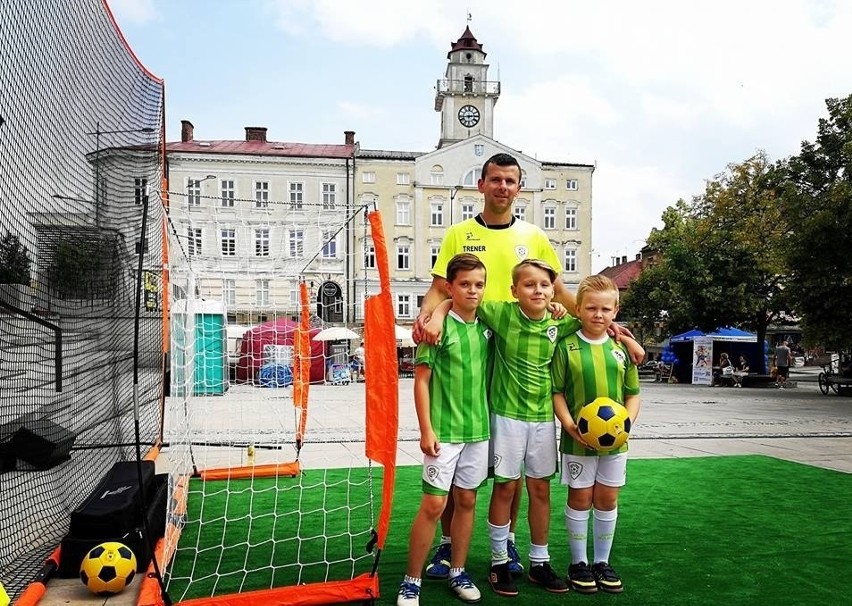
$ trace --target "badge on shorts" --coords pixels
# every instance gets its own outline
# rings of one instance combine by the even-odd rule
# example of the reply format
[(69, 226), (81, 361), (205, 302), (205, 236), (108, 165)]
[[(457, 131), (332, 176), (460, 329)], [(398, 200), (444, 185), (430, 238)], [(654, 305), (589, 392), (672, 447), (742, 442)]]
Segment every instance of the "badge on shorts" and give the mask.
[(515, 249), (518, 259), (523, 260), (527, 258), (528, 254), (528, 247), (523, 245), (516, 245)]
[(431, 465), (426, 466), (426, 476), (429, 482), (434, 482), (438, 478), (439, 474), (439, 470), (437, 466)]
[(568, 466), (568, 471), (570, 476), (574, 481), (578, 478), (582, 472), (583, 467), (581, 463), (575, 462), (570, 462)]
[(558, 327), (552, 325), (547, 328), (546, 333), (547, 337), (551, 343), (554, 343), (557, 337), (558, 331)]
[(502, 459), (500, 455), (495, 454), (493, 458), (493, 468), (495, 468), (499, 467), (501, 460)]

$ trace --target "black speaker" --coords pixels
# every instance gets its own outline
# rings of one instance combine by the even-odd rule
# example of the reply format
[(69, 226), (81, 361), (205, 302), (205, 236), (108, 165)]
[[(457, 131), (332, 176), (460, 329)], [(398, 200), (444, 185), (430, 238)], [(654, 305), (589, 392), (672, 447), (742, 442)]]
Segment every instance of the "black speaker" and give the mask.
[(64, 427), (46, 419), (40, 419), (28, 422), (17, 430), (6, 447), (6, 452), (36, 469), (43, 470), (48, 469), (70, 458), (70, 452), (77, 435)]

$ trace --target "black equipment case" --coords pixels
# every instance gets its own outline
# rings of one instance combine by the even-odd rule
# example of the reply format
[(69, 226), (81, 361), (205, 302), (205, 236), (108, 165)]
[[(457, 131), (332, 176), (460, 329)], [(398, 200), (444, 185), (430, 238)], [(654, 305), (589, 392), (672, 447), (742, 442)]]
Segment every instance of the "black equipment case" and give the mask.
[(132, 550), (137, 560), (137, 572), (145, 571), (152, 556), (151, 548), (164, 533), (168, 484), (166, 474), (155, 474), (153, 461), (142, 461), (142, 483), (147, 504), (145, 511), (148, 529), (151, 534), (150, 542), (145, 538), (141, 504), (142, 493), (139, 489), (137, 461), (120, 461), (113, 466), (85, 500), (71, 513), (70, 530), (62, 541), (58, 576), (68, 578), (77, 576), (83, 558), (90, 549), (103, 542), (112, 541), (122, 543)]

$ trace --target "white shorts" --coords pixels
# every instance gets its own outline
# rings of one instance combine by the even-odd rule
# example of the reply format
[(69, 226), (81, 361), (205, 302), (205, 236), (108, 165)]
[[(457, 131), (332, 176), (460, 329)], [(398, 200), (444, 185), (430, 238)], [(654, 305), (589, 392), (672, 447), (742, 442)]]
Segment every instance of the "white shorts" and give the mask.
[(561, 483), (575, 489), (590, 488), (597, 482), (608, 487), (623, 487), (626, 482), (626, 476), (627, 452), (609, 455), (593, 456), (562, 454), (562, 464)]
[(554, 421), (538, 422), (520, 421), (491, 413), (491, 440), (493, 471), (496, 481), (509, 481), (521, 478), (522, 469), (526, 477), (538, 479), (550, 479), (556, 473), (557, 453), (557, 441)]
[(431, 494), (448, 494), (452, 485), (465, 489), (476, 489), (486, 481), (488, 472), (488, 461), (489, 443), (486, 439), (478, 442), (441, 444), (439, 455), (435, 457), (424, 455), (422, 476), (424, 492)]

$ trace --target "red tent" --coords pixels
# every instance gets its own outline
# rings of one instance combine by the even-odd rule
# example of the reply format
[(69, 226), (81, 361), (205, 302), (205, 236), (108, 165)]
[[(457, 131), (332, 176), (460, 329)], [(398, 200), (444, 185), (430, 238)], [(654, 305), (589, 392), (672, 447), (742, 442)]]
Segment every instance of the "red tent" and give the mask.
[[(288, 346), (293, 347), (298, 323), (285, 317), (256, 326), (245, 333), (242, 340), (236, 372), (236, 378), (238, 382), (252, 382), (257, 380), (258, 371), (264, 362), (264, 351), (267, 346)], [(311, 344), (311, 353), (310, 382), (324, 382), (324, 343), (312, 340), (320, 329), (316, 328), (310, 330)]]

